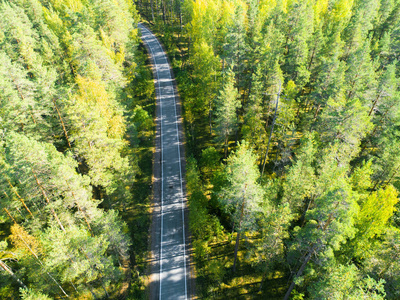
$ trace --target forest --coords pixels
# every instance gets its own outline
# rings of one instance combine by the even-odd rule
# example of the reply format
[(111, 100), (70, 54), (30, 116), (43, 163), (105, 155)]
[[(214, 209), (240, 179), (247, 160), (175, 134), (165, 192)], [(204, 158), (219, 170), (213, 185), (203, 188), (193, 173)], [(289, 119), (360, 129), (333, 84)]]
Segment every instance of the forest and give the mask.
[(202, 299), (400, 299), (400, 218), (398, 196), (400, 173), (400, 79), (400, 0), (138, 0), (135, 5), (141, 15), (162, 40), (166, 47), (177, 79), (184, 112), (187, 155), (187, 183), (197, 296)]
[(141, 20), (160, 37), (168, 53), (178, 85), (185, 125), (186, 170), (192, 254), (196, 278), (196, 296), (201, 299), (400, 299), (400, 294), (400, 89), (400, 0), (136, 0), (2, 0), (0, 7), (0, 298), (29, 300), (66, 299), (146, 299), (148, 244), (150, 213), (155, 102), (153, 79), (137, 25)]
[[(144, 213), (148, 212), (148, 186), (151, 182), (151, 169), (154, 99), (154, 89), (150, 71), (146, 65), (146, 57), (140, 47), (137, 25), (139, 17), (134, 4), (130, 1), (52, 0), (14, 0), (0, 2), (0, 247), (0, 299), (100, 299), (111, 298), (138, 299), (135, 293), (143, 293), (142, 270), (147, 244), (149, 220)], [(146, 190), (137, 186), (145, 184)]]

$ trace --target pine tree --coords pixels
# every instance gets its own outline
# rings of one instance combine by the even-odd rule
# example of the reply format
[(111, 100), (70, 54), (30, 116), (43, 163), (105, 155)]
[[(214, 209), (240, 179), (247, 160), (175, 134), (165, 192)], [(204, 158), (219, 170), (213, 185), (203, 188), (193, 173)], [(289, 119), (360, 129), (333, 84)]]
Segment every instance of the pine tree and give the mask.
[(228, 151), (228, 147), (229, 137), (238, 127), (237, 109), (241, 108), (241, 104), (239, 99), (239, 95), (235, 86), (234, 85), (235, 80), (233, 71), (229, 71), (226, 75), (225, 82), (224, 86), (216, 100), (215, 107), (215, 130), (218, 141), (222, 142), (224, 146), (225, 157), (227, 157)]
[[(89, 186), (89, 178), (76, 174), (77, 163), (70, 157), (65, 157), (49, 144), (39, 143), (18, 134), (9, 135), (7, 142), (6, 160), (9, 166), (2, 174), (10, 178), (9, 186), (6, 190), (11, 196), (13, 192), (22, 199), (26, 199), (26, 205), (32, 208), (33, 214), (31, 218), (23, 217), (13, 218), (15, 223), (17, 218), (36, 235), (40, 237), (39, 242), (28, 247), (29, 257), (33, 256), (51, 276), (62, 284), (74, 284), (75, 292), (97, 293), (92, 291), (101, 288), (107, 294), (107, 287), (110, 282), (118, 282), (121, 278), (120, 272), (115, 266), (120, 264), (121, 260), (126, 260), (129, 243), (123, 231), (124, 226), (114, 211), (104, 212), (97, 208), (98, 204), (91, 199), (91, 190)], [(36, 282), (34, 270), (30, 266), (28, 276), (31, 282)], [(16, 234), (16, 240), (26, 245), (28, 237), (24, 240), (18, 239), (20, 234)], [(31, 257), (26, 262), (20, 262), (28, 268)], [(50, 295), (55, 291), (49, 290)]]
[(304, 208), (307, 205), (311, 202), (313, 193), (315, 188), (314, 183), (315, 185), (316, 176), (314, 168), (314, 163), (316, 152), (317, 151), (315, 137), (309, 134), (302, 138), (300, 148), (296, 154), (296, 161), (292, 167), (288, 171), (286, 180), (284, 184), (284, 193), (282, 201), (289, 204), (293, 213), (300, 213)]
[(261, 187), (257, 182), (259, 176), (259, 172), (256, 165), (256, 159), (251, 149), (248, 148), (248, 144), (244, 142), (240, 144), (236, 152), (230, 155), (227, 161), (227, 166), (226, 170), (228, 179), (228, 186), (223, 189), (219, 195), (220, 201), (223, 206), (225, 211), (231, 215), (235, 230), (237, 232), (234, 256), (233, 272), (235, 272), (238, 249), (239, 247), (240, 235), (247, 230), (251, 230), (254, 224), (256, 213), (260, 211), (260, 205), (263, 200), (264, 193)]
[(308, 206), (305, 212), (305, 225), (296, 227), (294, 231), (295, 236), (289, 250), (289, 260), (296, 263), (296, 271), (294, 278), (287, 291), (284, 299), (288, 299), (298, 279), (302, 277), (307, 266), (313, 259), (318, 261), (318, 267), (326, 265), (330, 261), (334, 260), (334, 251), (340, 249), (341, 245), (346, 242), (346, 239), (353, 236), (355, 232), (354, 223), (354, 219), (358, 206), (355, 198), (352, 192), (346, 175), (350, 158), (346, 150), (341, 149), (341, 145), (337, 144), (326, 150), (321, 164), (318, 169), (319, 176), (316, 180), (311, 202)]
[(267, 131), (265, 117), (265, 113), (263, 107), (263, 86), (264, 86), (262, 81), (263, 77), (260, 70), (258, 66), (256, 74), (253, 75), (252, 86), (251, 92), (247, 103), (245, 108), (244, 123), (242, 129), (243, 138), (258, 152), (258, 157), (260, 160), (262, 155), (265, 150), (265, 142), (264, 142), (267, 138)]
[(238, 88), (242, 88), (242, 74), (244, 70), (244, 62), (246, 59), (247, 46), (245, 36), (246, 30), (245, 28), (246, 6), (240, 2), (237, 2), (234, 9), (234, 13), (232, 16), (232, 23), (228, 26), (224, 44), (222, 57), (224, 60), (223, 69), (230, 68), (235, 74), (236, 81)]
[(347, 68), (345, 76), (345, 81), (347, 84), (346, 89), (345, 96), (350, 99), (354, 98), (358, 98), (364, 106), (373, 96), (373, 92), (376, 87), (376, 75), (374, 69), (374, 65), (371, 60), (370, 53), (369, 40), (365, 40), (363, 45), (362, 45), (354, 51), (352, 51), (347, 60)]
[(321, 109), (325, 108), (326, 102), (330, 97), (334, 99), (340, 96), (343, 91), (345, 64), (344, 62), (340, 61), (340, 57), (342, 50), (343, 43), (338, 35), (332, 37), (332, 42), (327, 43), (325, 51), (329, 53), (321, 59), (322, 62), (316, 71), (318, 75), (314, 82), (314, 85), (312, 89), (311, 97), (314, 101), (314, 119), (317, 117)]
[(263, 284), (269, 271), (273, 270), (273, 268), (284, 260), (284, 252), (285, 250), (284, 239), (288, 238), (288, 229), (289, 223), (292, 217), (289, 205), (286, 204), (271, 208), (268, 206), (263, 204), (262, 213), (262, 217), (260, 218), (258, 231), (261, 233), (261, 237), (255, 244), (254, 255), (256, 255), (256, 262), (264, 266), (263, 277), (260, 284), (259, 291), (262, 291)]
[(370, 273), (372, 277), (384, 279), (386, 281), (385, 288), (388, 299), (397, 299), (400, 295), (400, 264), (398, 259), (397, 259), (400, 253), (400, 229), (393, 227), (387, 229), (383, 236), (383, 240), (377, 247), (373, 256), (367, 259), (365, 263), (366, 268)]
[(317, 130), (320, 134), (320, 138), (326, 145), (334, 141), (338, 141), (342, 142), (344, 147), (356, 154), (361, 141), (371, 129), (372, 125), (366, 107), (361, 104), (357, 99), (347, 100), (343, 98), (338, 98), (334, 99), (330, 98), (326, 104), (327, 107), (323, 110), (317, 123)]
[(293, 2), (288, 9), (287, 31), (285, 35), (286, 36), (285, 55), (286, 61), (283, 68), (284, 72), (291, 75), (291, 78), (300, 89), (308, 82), (310, 74), (309, 70), (307, 70), (307, 62), (309, 49), (308, 48), (308, 43), (312, 34), (313, 20), (313, 9), (311, 5), (311, 1), (302, 1), (298, 2)]
[(107, 84), (108, 89), (112, 89), (125, 86), (125, 82), (120, 67), (116, 65), (108, 53), (107, 49), (97, 38), (95, 31), (88, 25), (84, 23), (77, 25), (76, 32), (72, 34), (72, 50), (71, 59), (77, 73), (78, 74), (83, 77), (98, 81), (102, 81)]
[(325, 275), (315, 283), (311, 285), (309, 289), (310, 293), (310, 299), (339, 299), (343, 298), (355, 300), (358, 299), (372, 299), (381, 300), (385, 299), (384, 280), (376, 281), (368, 276), (364, 277), (362, 276), (362, 272), (359, 271), (355, 265), (346, 265), (334, 264), (326, 268)]
[[(71, 131), (70, 136), (76, 152), (85, 164), (93, 185), (103, 186), (110, 196), (115, 190), (115, 183), (119, 176), (130, 178), (132, 173), (129, 169), (129, 162), (127, 158), (121, 157), (120, 153), (124, 146), (125, 142), (122, 137), (126, 129), (124, 119), (115, 100), (109, 94), (102, 83), (89, 79), (78, 77), (77, 80), (79, 88), (78, 93), (70, 101), (67, 112), (71, 125)], [(104, 157), (104, 153), (107, 153), (107, 157)]]
[(31, 289), (22, 289), (21, 292), (21, 299), (24, 300), (51, 300), (51, 298), (44, 294), (40, 292), (35, 291)]

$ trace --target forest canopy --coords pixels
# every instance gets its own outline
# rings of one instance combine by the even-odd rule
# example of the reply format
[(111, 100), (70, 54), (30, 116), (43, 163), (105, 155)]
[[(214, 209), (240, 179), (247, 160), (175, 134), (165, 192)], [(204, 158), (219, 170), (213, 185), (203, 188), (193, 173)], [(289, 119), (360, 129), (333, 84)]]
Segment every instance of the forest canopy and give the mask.
[(145, 59), (138, 56), (137, 10), (165, 44), (175, 73), (182, 101), (188, 158), (186, 178), (189, 202), (189, 219), (198, 296), (208, 299), (250, 298), (271, 299), (398, 299), (400, 295), (400, 196), (400, 0), (147, 0), (133, 1), (121, 0), (15, 0), (0, 2), (0, 298), (45, 299), (69, 297), (82, 299), (116, 297), (125, 287), (132, 244), (129, 229), (119, 216), (133, 200), (133, 181), (142, 175), (138, 165), (143, 163), (132, 149), (141, 141), (151, 138), (145, 131), (152, 126), (151, 115), (132, 100), (138, 94), (151, 98), (154, 90), (142, 66)]
[(188, 191), (199, 294), (204, 297), (226, 299), (247, 295), (264, 299), (362, 299), (398, 299), (400, 288), (399, 240), (400, 227), (398, 193), (400, 186), (400, 122), (400, 47), (400, 0), (221, 0), (183, 1), (143, 0), (137, 2), (138, 10), (160, 34), (168, 48), (177, 78), (183, 103), (188, 149), (192, 157), (188, 161)]
[[(131, 134), (136, 130), (128, 123), (127, 102), (127, 86), (135, 75), (137, 63), (135, 55), (138, 42), (137, 13), (132, 1), (30, 0), (0, 1), (0, 237), (0, 299), (49, 299), (56, 298), (97, 299), (119, 295), (128, 275), (131, 242), (127, 226), (118, 214), (132, 198), (131, 187), (138, 170), (136, 159), (130, 149), (136, 138)], [(145, 114), (144, 122), (150, 117)]]

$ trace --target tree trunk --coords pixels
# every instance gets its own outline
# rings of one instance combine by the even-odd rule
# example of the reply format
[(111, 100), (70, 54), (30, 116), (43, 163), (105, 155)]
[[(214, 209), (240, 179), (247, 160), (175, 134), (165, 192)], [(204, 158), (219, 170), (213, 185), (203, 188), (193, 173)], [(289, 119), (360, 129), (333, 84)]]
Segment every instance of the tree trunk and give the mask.
[(239, 243), (240, 237), (240, 232), (237, 232), (236, 242), (235, 244), (234, 257), (233, 272), (237, 271), (236, 270), (236, 266), (237, 258)]
[[(317, 245), (313, 244), (312, 248), (309, 250), (303, 263), (298, 271), (295, 276), (292, 282), (287, 291), (283, 300), (288, 300), (293, 289), (295, 285), (295, 280), (302, 275), (303, 272), (312, 255), (315, 251), (317, 249)], [(325, 231), (334, 219), (333, 215), (333, 211), (332, 213), (330, 213), (327, 220), (323, 226), (319, 225), (318, 228), (319, 229), (323, 231)], [(335, 206), (335, 210), (341, 202), (338, 201)]]
[(25, 289), (27, 289), (27, 287), (13, 272), (10, 267), (8, 267), (1, 259), (0, 262), (0, 267), (1, 267), (8, 273)]
[(179, 9), (179, 13), (180, 27), (181, 35), (183, 30), (182, 15), (182, 3), (181, 2)]
[[(48, 204), (50, 204), (50, 201), (43, 187), (39, 181), (34, 171), (32, 170), (33, 175), (38, 186), (41, 191), (43, 196)], [(65, 232), (65, 229), (62, 224), (56, 213), (52, 207), (51, 210), (51, 211), (53, 215), (63, 232)]]
[(212, 104), (210, 100), (209, 102), (209, 122), (210, 136), (212, 136)]
[[(237, 271), (236, 270), (236, 265), (238, 250), (239, 246), (240, 234), (242, 219), (243, 221), (245, 203), (245, 199), (243, 196), (243, 200), (241, 208), (241, 212), (238, 229), (237, 234), (235, 247), (234, 256), (233, 272)], [(244, 190), (244, 196), (247, 189), (247, 185), (246, 183)]]
[(263, 286), (263, 282), (264, 282), (267, 276), (268, 269), (266, 266), (266, 268), (263, 275), (262, 279), (260, 283), (259, 290), (257, 291), (261, 292)]
[(321, 107), (321, 105), (320, 103), (317, 107), (316, 111), (314, 115), (314, 122), (316, 120)]
[(84, 218), (90, 232), (93, 238), (93, 235), (94, 237), (88, 218), (87, 220), (87, 216), (86, 214), (80, 206), (74, 192), (73, 191), (68, 183), (67, 182), (68, 187), (71, 192), (72, 195), (79, 210), (82, 214)]
[(56, 110), (62, 126), (69, 148), (71, 148), (71, 144), (70, 144), (66, 128), (61, 115), (59, 110), (54, 99), (52, 100), (54, 105), (54, 106)]
[(228, 148), (228, 138), (226, 135), (224, 145), (224, 155), (225, 159), (227, 158)]
[(166, 25), (166, 13), (165, 0), (162, 0), (162, 4), (161, 2), (162, 7), (163, 21), (164, 25)]
[(316, 49), (316, 46), (314, 46), (310, 60), (308, 67), (308, 70), (310, 70), (312, 65)]
[(155, 0), (151, 0), (151, 5), (150, 3), (151, 8), (151, 12), (153, 24), (155, 22), (154, 13), (154, 8), (153, 1)]
[(368, 115), (369, 117), (371, 115), (379, 99), (381, 95), (380, 93), (375, 101), (374, 100), (373, 106), (372, 106), (370, 111)]
[[(28, 249), (32, 255), (36, 258), (37, 262), (42, 266), (43, 270), (45, 270), (45, 268), (43, 264), (40, 260), (38, 256), (29, 245), (21, 235), (17, 235), (18, 237), (24, 244)], [(45, 272), (54, 282), (59, 288), (66, 297), (68, 297), (70, 296), (66, 293), (62, 287), (57, 281), (49, 272), (45, 271)], [(14, 223), (18, 225), (14, 218), (11, 215), (6, 208), (4, 208), (9, 216), (14, 222)]]
[(400, 166), (394, 171), (394, 172), (386, 184), (385, 187), (389, 184), (390, 184), (390, 183), (397, 173), (398, 173)]
[(266, 161), (267, 161), (270, 144), (272, 135), (276, 120), (278, 107), (279, 103), (279, 99), (281, 91), (281, 83), (279, 86), (279, 90), (277, 96), (275, 112), (274, 114), (273, 123), (272, 123), (269, 137), (268, 141), (267, 148), (264, 159), (263, 164), (261, 175), (261, 177), (263, 176), (265, 169)]
[(301, 276), (307, 264), (311, 258), (312, 254), (314, 250), (314, 246), (308, 253), (304, 261), (299, 270), (296, 274), (294, 279), (293, 280), (286, 293), (283, 300), (288, 300), (292, 291), (295, 286), (295, 279)]
[(8, 179), (7, 177), (6, 179), (11, 188), (14, 193), (22, 203), (25, 208), (31, 216), (34, 220), (35, 219), (32, 213), (25, 203), (23, 199), (18, 193), (14, 187)]
[[(385, 113), (381, 116), (380, 121), (381, 125), (383, 123), (386, 117), (386, 116), (394, 105), (394, 104), (388, 108)], [(370, 141), (375, 136), (377, 129), (378, 131), (379, 126), (377, 125), (375, 125), (374, 129), (370, 135), (369, 137)], [(365, 150), (368, 145), (368, 142), (366, 142), (363, 146), (360, 152), (361, 154)]]
[(301, 225), (302, 228), (305, 224), (306, 220), (306, 214), (310, 207), (313, 200), (312, 198), (310, 199), (306, 199), (308, 200), (306, 208), (302, 214), (302, 215), (299, 220), (299, 221)]

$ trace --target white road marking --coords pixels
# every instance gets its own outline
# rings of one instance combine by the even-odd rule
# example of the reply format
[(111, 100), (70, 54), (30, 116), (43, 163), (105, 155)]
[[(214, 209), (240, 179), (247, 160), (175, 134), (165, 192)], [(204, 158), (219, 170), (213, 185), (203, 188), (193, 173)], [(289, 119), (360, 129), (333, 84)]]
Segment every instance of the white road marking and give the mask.
[[(158, 74), (157, 64), (155, 58), (155, 56), (153, 50), (150, 46), (150, 43), (146, 42), (152, 54), (152, 58), (154, 62), (156, 73), (158, 88), (157, 98), (159, 99), (161, 115), (160, 119), (161, 129), (161, 134), (160, 132), (161, 138), (161, 235), (160, 233), (161, 237), (160, 264), (160, 268), (159, 275), (160, 280), (159, 295), (160, 300), (161, 300), (162, 282), (162, 260), (163, 260), (162, 256), (163, 234), (163, 161), (164, 163), (163, 156), (163, 121), (162, 123), (163, 115), (162, 106), (161, 95), (161, 91), (160, 82)], [(147, 40), (144, 36), (142, 37), (146, 40)], [(142, 29), (146, 29), (143, 26)]]
[[(150, 43), (146, 42), (152, 54), (156, 72), (158, 87), (158, 96), (160, 104), (161, 118), (160, 120), (161, 124), (161, 190), (161, 240), (160, 263), (160, 291), (159, 296), (160, 300), (161, 300), (162, 282), (162, 255), (163, 233), (163, 171), (163, 133), (162, 122), (163, 118), (162, 103), (160, 81), (158, 73), (158, 68), (157, 64), (153, 50), (150, 46)], [(174, 102), (175, 122), (176, 126), (177, 138), (177, 142), (179, 161), (179, 167), (181, 194), (181, 204), (182, 218), (183, 240), (183, 250), (184, 272), (185, 280), (184, 278), (185, 288), (185, 299), (187, 299), (187, 285), (186, 262), (186, 257), (185, 226), (183, 194), (182, 172), (181, 161), (180, 144), (177, 115), (176, 102), (175, 90), (173, 85), (171, 82)], [(159, 46), (162, 52), (162, 57), (166, 62), (168, 66), (169, 74), (169, 79), (172, 83), (171, 69), (168, 63), (168, 61), (161, 45), (155, 36), (155, 40)], [(149, 34), (153, 34), (148, 29), (143, 26), (140, 26), (142, 30), (145, 29)]]

